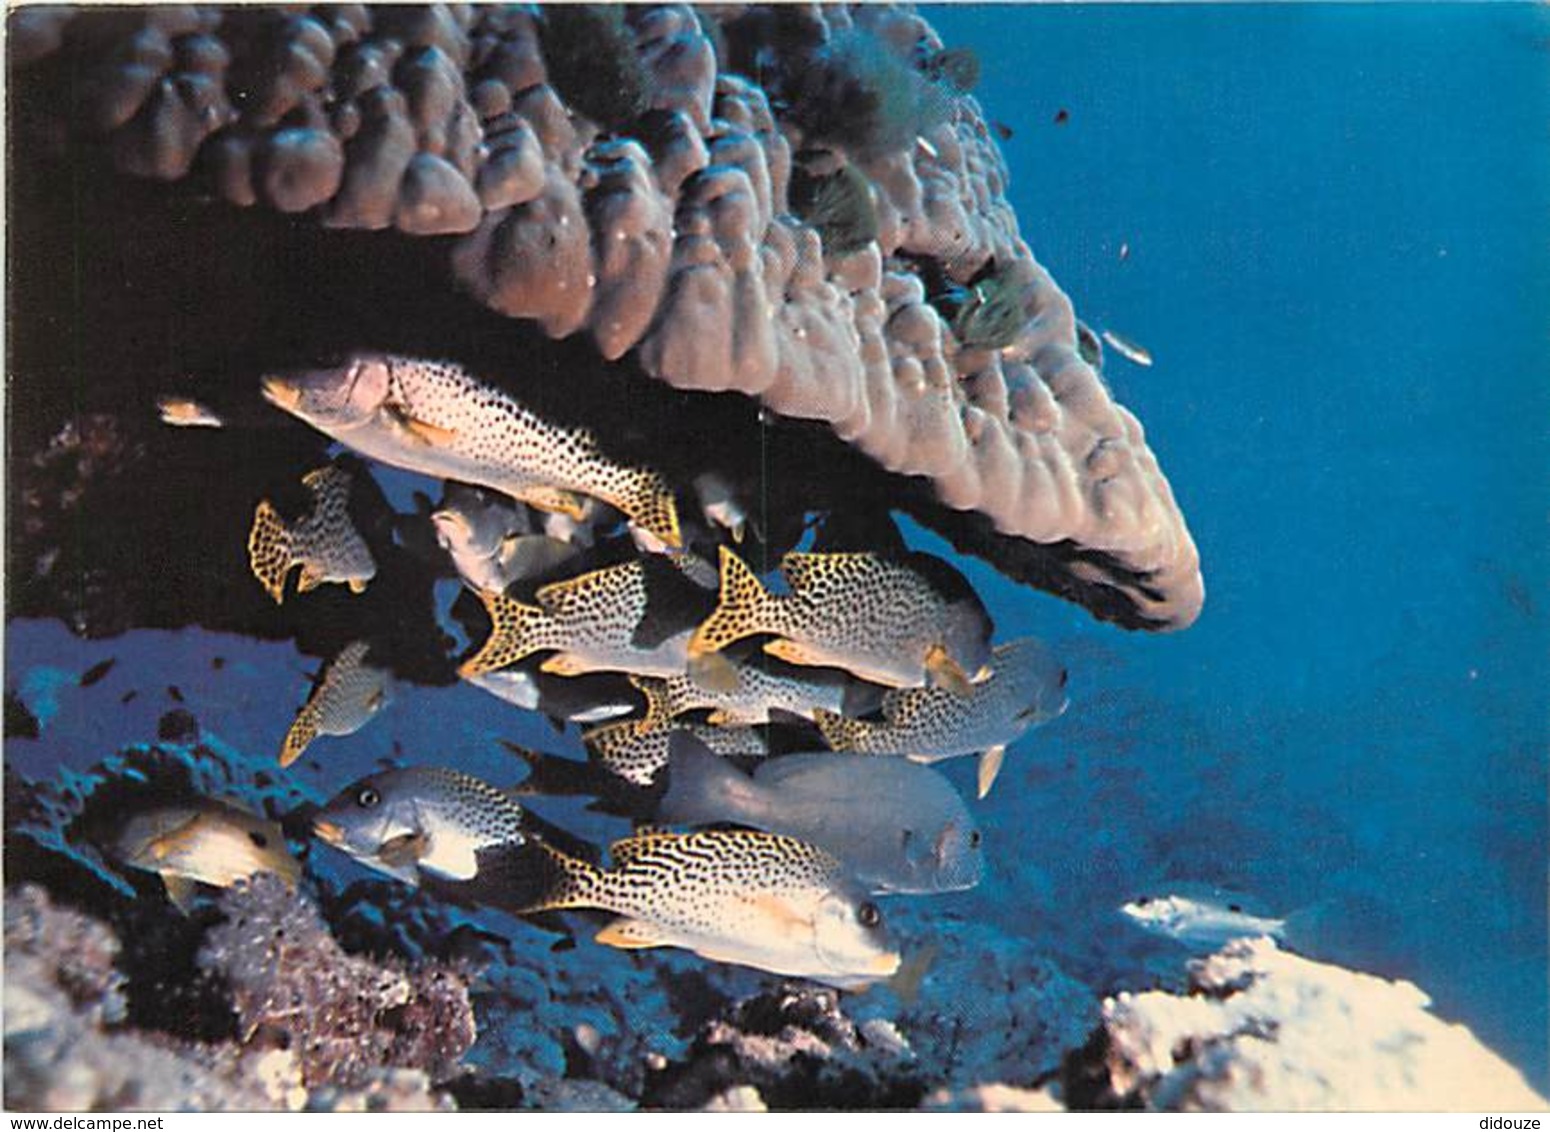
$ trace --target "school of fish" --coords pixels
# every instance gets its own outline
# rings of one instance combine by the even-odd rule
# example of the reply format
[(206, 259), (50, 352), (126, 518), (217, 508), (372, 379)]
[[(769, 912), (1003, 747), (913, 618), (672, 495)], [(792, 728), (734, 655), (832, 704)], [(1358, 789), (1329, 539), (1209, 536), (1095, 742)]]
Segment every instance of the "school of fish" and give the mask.
[[(1033, 639), (995, 643), (992, 618), (968, 581), (943, 559), (829, 531), (827, 515), (805, 522), (795, 545), (771, 546), (746, 482), (708, 471), (675, 488), (662, 471), (614, 458), (589, 431), (549, 420), (502, 388), (456, 364), (363, 352), (336, 366), (263, 378), (262, 398), (366, 461), (442, 481), (421, 494), (415, 515), (373, 516), (358, 462), (334, 460), (292, 484), (275, 483), (272, 497), (312, 500), (304, 514), (284, 513), (268, 498), (258, 501), (248, 545), (252, 575), (277, 604), (299, 566), (297, 616), (305, 616), (309, 592), (330, 581), (361, 595), (387, 556), (412, 545), (458, 586), (451, 610), (470, 638), (464, 656), (446, 658), (463, 680), (517, 709), (580, 725), (586, 760), (522, 750), (528, 777), (503, 787), (443, 765), (394, 765), (344, 786), (307, 822), (316, 841), (395, 881), (518, 915), (606, 916), (595, 941), (619, 949), (677, 948), (717, 961), (856, 990), (909, 973), (879, 901), (973, 889), (991, 866), (992, 850), (953, 779), (927, 763), (976, 754), (979, 798), (989, 792), (1009, 747), (1066, 710), (1066, 668)], [(213, 800), (206, 809), (140, 815), (119, 840), (117, 858), (128, 867), (156, 872), (182, 906), (204, 885), (226, 885), (267, 870), (300, 884), (301, 871), (280, 830)], [(279, 743), (279, 764), (287, 767), (307, 751), (326, 770), (325, 739), (361, 732), (394, 699), (394, 635), (361, 613), (352, 639), (327, 662)], [(538, 817), (533, 799), (583, 793), (636, 829), (601, 851)], [(184, 405), (161, 404), (168, 423), (209, 423)], [(346, 595), (330, 616), (371, 605)]]

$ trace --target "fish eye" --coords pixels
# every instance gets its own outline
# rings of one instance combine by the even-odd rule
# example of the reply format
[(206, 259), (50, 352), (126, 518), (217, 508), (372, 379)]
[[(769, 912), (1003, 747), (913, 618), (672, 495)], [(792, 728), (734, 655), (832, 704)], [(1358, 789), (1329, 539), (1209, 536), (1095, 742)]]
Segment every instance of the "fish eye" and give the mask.
[(248, 836), (252, 844), (259, 849), (264, 849), (268, 847), (268, 839), (263, 833), (256, 831), (249, 831)]
[(1064, 689), (1068, 683), (1068, 672), (1066, 669), (1062, 669), (1059, 677), (1058, 684), (1059, 688)]
[(377, 806), (381, 800), (379, 792), (371, 787), (365, 787), (358, 792), (357, 802), (360, 807), (369, 809)]
[(1151, 896), (1142, 896), (1134, 902), (1140, 907), (1148, 907), (1152, 901)]
[(914, 830), (907, 828), (902, 831), (901, 842), (901, 846), (908, 847), (914, 836)]
[(878, 927), (882, 920), (882, 914), (877, 905), (871, 902), (864, 902), (858, 907), (857, 914), (858, 920), (863, 927), (870, 928)]
[(977, 848), (981, 845), (982, 839), (982, 835), (980, 831), (976, 830), (970, 833), (968, 841), (971, 848)]
[(1241, 913), (1242, 909), (1241, 905), (1234, 903), (1230, 903), (1228, 906), (1228, 910), (1233, 913)]

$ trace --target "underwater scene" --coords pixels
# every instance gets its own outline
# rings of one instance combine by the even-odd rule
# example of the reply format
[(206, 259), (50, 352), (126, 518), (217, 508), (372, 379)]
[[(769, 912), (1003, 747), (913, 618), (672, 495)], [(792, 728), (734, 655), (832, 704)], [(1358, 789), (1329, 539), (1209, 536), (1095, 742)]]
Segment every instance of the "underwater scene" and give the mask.
[(1549, 1106), (1550, 370), (1550, 8), (1516, 5), (416, 5), (25, 7), (8, 12), (3, 1104), (12, 1111), (1257, 1110), (1541, 1110)]

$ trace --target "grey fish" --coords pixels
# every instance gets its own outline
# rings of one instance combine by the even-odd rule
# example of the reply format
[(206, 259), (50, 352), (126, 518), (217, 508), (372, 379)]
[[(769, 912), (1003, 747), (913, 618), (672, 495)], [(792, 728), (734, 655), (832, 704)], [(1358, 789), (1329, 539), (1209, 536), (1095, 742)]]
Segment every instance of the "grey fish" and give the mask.
[(825, 739), (834, 750), (879, 755), (906, 755), (925, 762), (981, 752), (980, 797), (986, 796), (999, 771), (1006, 747), (1034, 726), (1056, 718), (1067, 709), (1066, 670), (1046, 646), (1031, 637), (1000, 645), (992, 651), (991, 675), (962, 696), (948, 690), (931, 688), (893, 690), (882, 696), (882, 722), (851, 719), (823, 710), (814, 717)]
[(928, 767), (904, 760), (871, 760), (828, 752), (784, 755), (758, 764), (751, 777), (692, 741), (679, 738), (673, 744), (668, 789), (659, 806), (658, 818), (669, 823), (695, 825), (734, 823), (799, 838), (827, 850), (874, 893), (931, 893), (971, 889), (984, 874), (980, 833), (960, 796), (942, 775)]
[(201, 799), (193, 803), (161, 807), (134, 814), (123, 825), (107, 848), (113, 857), (131, 867), (160, 874), (170, 900), (183, 912), (188, 912), (197, 883), (224, 888), (263, 872), (274, 873), (293, 889), (300, 878), (301, 867), (289, 849), (282, 830), (276, 823), (215, 799)]
[(1149, 367), (1153, 364), (1153, 358), (1149, 350), (1137, 343), (1111, 330), (1105, 329), (1102, 333), (1102, 339), (1120, 355), (1138, 366)]
[(278, 604), (283, 602), (286, 578), (295, 566), (302, 567), (297, 591), (306, 592), (327, 581), (347, 584), (353, 593), (361, 593), (375, 575), (376, 566), (368, 546), (351, 521), (347, 509), (352, 478), (348, 472), (331, 465), (309, 472), (302, 480), (315, 497), (312, 512), (289, 526), (267, 499), (258, 503), (248, 544), (251, 571)]
[(665, 722), (627, 721), (594, 728), (581, 736), (597, 762), (620, 778), (642, 787), (653, 787), (660, 770), (668, 765), (671, 745), (674, 735), (687, 732), (719, 755), (763, 756), (768, 754), (768, 742), (763, 730), (751, 727), (723, 727)]
[(344, 736), (357, 732), (392, 701), (392, 677), (388, 671), (364, 664), (369, 648), (365, 642), (358, 641), (348, 644), (327, 667), (288, 731), (279, 754), (280, 766), (290, 766), (318, 735)]
[(791, 593), (773, 594), (735, 553), (722, 546), (720, 602), (689, 642), (689, 657), (704, 684), (704, 658), (743, 638), (769, 633), (778, 638), (764, 645), (765, 651), (789, 663), (843, 668), (862, 678), (891, 687), (917, 687), (931, 682), (965, 692), (989, 660), (990, 618), (972, 591), (949, 595), (935, 576), (951, 568), (928, 556), (914, 554), (906, 565), (868, 553), (787, 553), (779, 566)]
[(674, 549), (681, 544), (676, 505), (666, 481), (656, 472), (624, 466), (604, 456), (590, 431), (550, 423), (504, 392), (477, 379), (457, 364), (362, 353), (341, 367), (264, 380), (264, 395), (270, 402), (369, 458), (427, 475), (490, 487), (546, 511), (560, 511), (581, 519), (584, 510), (577, 493), (608, 502)]
[(647, 699), (646, 723), (656, 724), (690, 711), (709, 709), (708, 722), (714, 725), (752, 725), (772, 722), (772, 712), (811, 719), (821, 710), (837, 713), (844, 709), (849, 679), (841, 673), (824, 670), (797, 670), (791, 674), (771, 672), (757, 665), (729, 662), (730, 680), (718, 688), (707, 687), (689, 674), (654, 679), (631, 676), (631, 681)]
[(578, 545), (535, 532), (527, 507), (497, 492), (469, 485), (448, 483), (439, 508), (429, 516), (440, 545), (448, 553), (464, 582), (474, 591), (504, 591), (516, 582), (540, 579), (553, 574), (580, 553)]
[(469, 881), (479, 873), (479, 852), (498, 847), (527, 845), (523, 809), (509, 793), (459, 771), (443, 767), (417, 766), (372, 774), (346, 787), (317, 814), (312, 827), (317, 837), (361, 862), (409, 884), (418, 884), (422, 872), (444, 880)]
[(877, 908), (831, 854), (796, 839), (750, 830), (710, 830), (684, 834), (654, 833), (632, 837), (611, 845), (612, 866), (603, 869), (541, 845), (554, 866), (554, 878), (548, 893), (526, 911), (591, 908), (615, 912), (619, 917), (596, 935), (599, 942), (619, 948), (681, 947), (707, 958), (855, 990), (895, 975), (901, 963)]
[(749, 525), (747, 511), (737, 496), (735, 490), (726, 478), (714, 472), (706, 472), (695, 478), (693, 487), (706, 523), (713, 527), (719, 526), (730, 534), (734, 542), (740, 544)]
[[(488, 590), (479, 594), (492, 620), (492, 632), (483, 646), (458, 669), (464, 678), (506, 668), (539, 651), (554, 651), (541, 665), (541, 671), (570, 676), (591, 672), (618, 671), (665, 677), (683, 672), (687, 664), (687, 646), (697, 611), (709, 602), (679, 572), (655, 557), (605, 568), (539, 588), (533, 606)], [(681, 610), (676, 608), (685, 597), (691, 600)]]

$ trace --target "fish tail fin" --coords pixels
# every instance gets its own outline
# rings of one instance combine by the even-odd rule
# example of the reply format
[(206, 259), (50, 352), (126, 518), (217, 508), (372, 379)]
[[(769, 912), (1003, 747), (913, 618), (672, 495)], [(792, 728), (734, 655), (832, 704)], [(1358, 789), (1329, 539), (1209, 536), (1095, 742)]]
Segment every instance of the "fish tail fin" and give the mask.
[(729, 799), (746, 797), (757, 789), (755, 782), (727, 761), (713, 753), (705, 743), (687, 732), (674, 734), (669, 747), (668, 788), (658, 807), (658, 818), (667, 822), (692, 825), (713, 823), (727, 819)]
[(248, 546), (251, 572), (278, 605), (283, 602), (286, 577), (294, 564), (291, 532), (277, 511), (267, 499), (258, 504), (249, 537)]
[(280, 767), (287, 767), (296, 761), (319, 734), (316, 715), (311, 702), (301, 709), (285, 736), (278, 758)]
[(634, 523), (657, 537), (670, 551), (682, 548), (683, 542), (675, 496), (664, 478), (657, 472), (642, 469), (632, 471), (624, 482), (618, 498), (609, 500), (629, 517)]
[(719, 651), (735, 641), (763, 632), (777, 631), (781, 621), (779, 599), (767, 589), (750, 567), (729, 548), (722, 546), (720, 550), (720, 593), (717, 606), (695, 632), (688, 645), (688, 653), (691, 660)]
[(665, 680), (629, 675), (629, 682), (644, 696), (646, 703), (646, 711), (643, 718), (635, 722), (636, 735), (643, 734), (667, 725), (674, 715), (673, 705)]
[(524, 914), (563, 909), (606, 907), (599, 903), (603, 886), (603, 871), (595, 865), (563, 852), (536, 838), (533, 843), (537, 851), (537, 860), (542, 879), (537, 897), (519, 910)]
[(813, 713), (813, 719), (823, 738), (833, 751), (851, 751), (859, 749), (859, 745), (866, 728), (866, 723), (818, 707)]
[(459, 675), (466, 679), (505, 668), (540, 650), (560, 647), (562, 643), (554, 629), (554, 618), (540, 607), (527, 605), (495, 592), (480, 592), (480, 597), (492, 621), (492, 630), (484, 645), (459, 667)]

